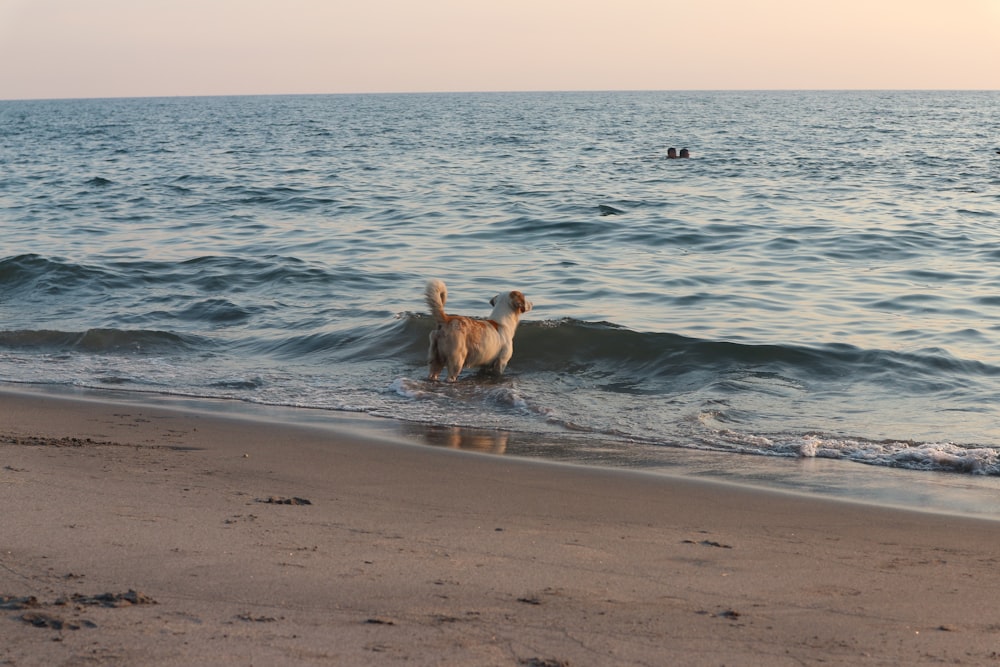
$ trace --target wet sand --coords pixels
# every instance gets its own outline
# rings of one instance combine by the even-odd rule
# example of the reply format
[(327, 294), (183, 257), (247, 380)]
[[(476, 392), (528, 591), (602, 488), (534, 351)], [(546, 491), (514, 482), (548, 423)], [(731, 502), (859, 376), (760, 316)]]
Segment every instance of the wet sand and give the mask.
[(1000, 611), (993, 582), (1000, 559), (1000, 522), (911, 512), (684, 478), (552, 463), (434, 448), (351, 430), (293, 426), (188, 409), (0, 391), (0, 664), (23, 665), (330, 665), (840, 665), (991, 664), (1000, 661)]

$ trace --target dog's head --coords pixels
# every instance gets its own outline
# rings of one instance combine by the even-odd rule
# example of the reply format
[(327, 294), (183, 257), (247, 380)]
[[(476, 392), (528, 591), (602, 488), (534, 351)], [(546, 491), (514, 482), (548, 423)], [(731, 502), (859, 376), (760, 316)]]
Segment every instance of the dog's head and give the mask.
[(523, 293), (517, 290), (513, 290), (509, 292), (498, 294), (490, 300), (490, 305), (495, 307), (500, 303), (506, 303), (510, 310), (519, 315), (532, 310), (532, 303), (526, 299)]

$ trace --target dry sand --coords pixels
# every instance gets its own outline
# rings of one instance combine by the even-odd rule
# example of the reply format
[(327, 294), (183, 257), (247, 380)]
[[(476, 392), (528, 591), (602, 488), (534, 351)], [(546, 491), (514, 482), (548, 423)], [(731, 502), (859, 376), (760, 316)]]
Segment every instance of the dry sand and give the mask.
[(1000, 598), (995, 577), (1000, 558), (1000, 522), (914, 513), (687, 479), (452, 451), (325, 429), (290, 426), (192, 411), (3, 391), (0, 395), (0, 662), (4, 665), (716, 665), (837, 665), (1000, 664)]

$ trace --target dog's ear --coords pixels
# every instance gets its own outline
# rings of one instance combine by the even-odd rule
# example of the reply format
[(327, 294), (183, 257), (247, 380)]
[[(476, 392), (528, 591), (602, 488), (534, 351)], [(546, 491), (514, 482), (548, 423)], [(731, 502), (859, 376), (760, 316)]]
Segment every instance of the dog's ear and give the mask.
[(495, 306), (496, 304), (496, 302), (500, 295), (499, 294), (490, 299), (490, 302), (489, 302), (491, 306)]

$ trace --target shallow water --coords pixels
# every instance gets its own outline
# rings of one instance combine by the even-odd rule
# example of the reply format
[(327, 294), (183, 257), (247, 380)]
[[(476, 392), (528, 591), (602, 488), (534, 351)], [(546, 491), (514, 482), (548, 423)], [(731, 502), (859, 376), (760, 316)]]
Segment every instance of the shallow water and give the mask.
[[(876, 480), (893, 468), (1000, 475), (1000, 293), (1000, 92), (722, 92), (384, 95), (0, 102), (0, 381), (126, 390), (363, 413), (436, 428), (473, 427), (564, 452), (626, 465), (637, 455), (646, 467), (669, 466), (693, 452), (716, 452), (717, 471), (745, 467), (752, 456), (848, 460)], [(432, 276), (448, 282), (450, 312), (487, 316), (492, 295), (516, 287), (535, 303), (519, 328), (509, 372), (500, 379), (467, 372), (456, 385), (425, 383), (426, 336), (432, 326), (422, 303), (423, 283)], [(665, 160), (668, 146), (691, 148), (690, 160)]]

